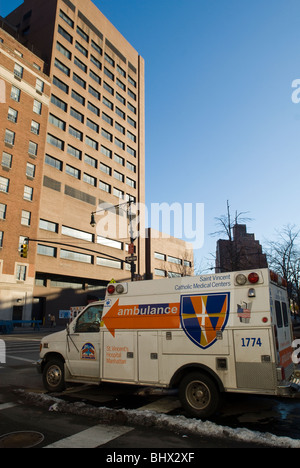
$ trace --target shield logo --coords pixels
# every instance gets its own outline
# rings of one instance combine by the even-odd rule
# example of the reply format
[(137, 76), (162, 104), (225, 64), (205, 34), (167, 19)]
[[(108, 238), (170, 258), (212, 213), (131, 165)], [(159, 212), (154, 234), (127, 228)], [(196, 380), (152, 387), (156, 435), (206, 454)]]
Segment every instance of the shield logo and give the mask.
[(181, 301), (180, 318), (182, 327), (188, 337), (194, 344), (203, 349), (206, 349), (213, 345), (217, 339), (217, 332), (225, 329), (229, 317), (230, 305), (230, 293), (214, 293), (216, 294), (182, 296)]

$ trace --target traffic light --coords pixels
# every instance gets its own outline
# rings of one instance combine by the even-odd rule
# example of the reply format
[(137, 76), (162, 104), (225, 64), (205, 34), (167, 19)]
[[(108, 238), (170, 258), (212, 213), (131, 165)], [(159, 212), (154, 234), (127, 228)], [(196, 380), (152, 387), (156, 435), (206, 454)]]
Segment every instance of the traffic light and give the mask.
[(20, 254), (21, 258), (27, 258), (28, 256), (28, 243), (25, 243), (25, 242), (21, 245)]

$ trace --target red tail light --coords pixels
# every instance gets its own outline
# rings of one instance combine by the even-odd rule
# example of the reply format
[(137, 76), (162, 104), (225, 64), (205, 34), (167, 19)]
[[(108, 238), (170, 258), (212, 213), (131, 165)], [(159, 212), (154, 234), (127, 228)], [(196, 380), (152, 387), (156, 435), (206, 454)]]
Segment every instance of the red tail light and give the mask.
[(257, 273), (253, 272), (248, 275), (248, 281), (253, 284), (257, 283), (259, 280), (259, 275)]

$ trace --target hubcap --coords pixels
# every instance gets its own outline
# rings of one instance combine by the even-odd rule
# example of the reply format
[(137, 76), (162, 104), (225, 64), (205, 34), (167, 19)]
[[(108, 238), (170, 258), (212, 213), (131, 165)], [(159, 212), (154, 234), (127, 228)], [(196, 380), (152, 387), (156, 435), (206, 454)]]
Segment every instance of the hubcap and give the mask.
[(60, 368), (58, 366), (54, 365), (49, 368), (47, 374), (47, 380), (48, 384), (54, 387), (58, 385), (60, 382), (62, 377), (62, 373)]
[(186, 391), (186, 397), (188, 402), (190, 406), (198, 410), (201, 410), (205, 408), (209, 405), (211, 399), (211, 395), (209, 389), (203, 382), (199, 381), (193, 381), (187, 386)]

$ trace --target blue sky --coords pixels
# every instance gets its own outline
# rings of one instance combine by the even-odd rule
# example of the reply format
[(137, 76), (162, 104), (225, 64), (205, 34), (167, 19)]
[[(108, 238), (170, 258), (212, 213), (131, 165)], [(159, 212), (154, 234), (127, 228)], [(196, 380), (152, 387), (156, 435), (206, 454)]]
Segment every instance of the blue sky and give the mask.
[[(144, 58), (146, 75), (146, 198), (147, 204), (155, 202), (205, 203), (205, 231), (204, 246), (195, 253), (198, 261), (214, 253), (216, 238), (209, 235), (216, 230), (215, 218), (226, 212), (226, 200), (229, 200), (233, 212), (247, 211), (253, 220), (248, 224), (248, 232), (252, 232), (264, 244), (266, 239), (274, 238), (276, 229), (288, 224), (296, 224), (300, 229), (299, 197), (300, 105), (292, 102), (292, 81), (300, 78), (300, 0), (94, 0), (95, 4)], [(0, 12), (3, 17), (21, 1), (1, 2)]]

